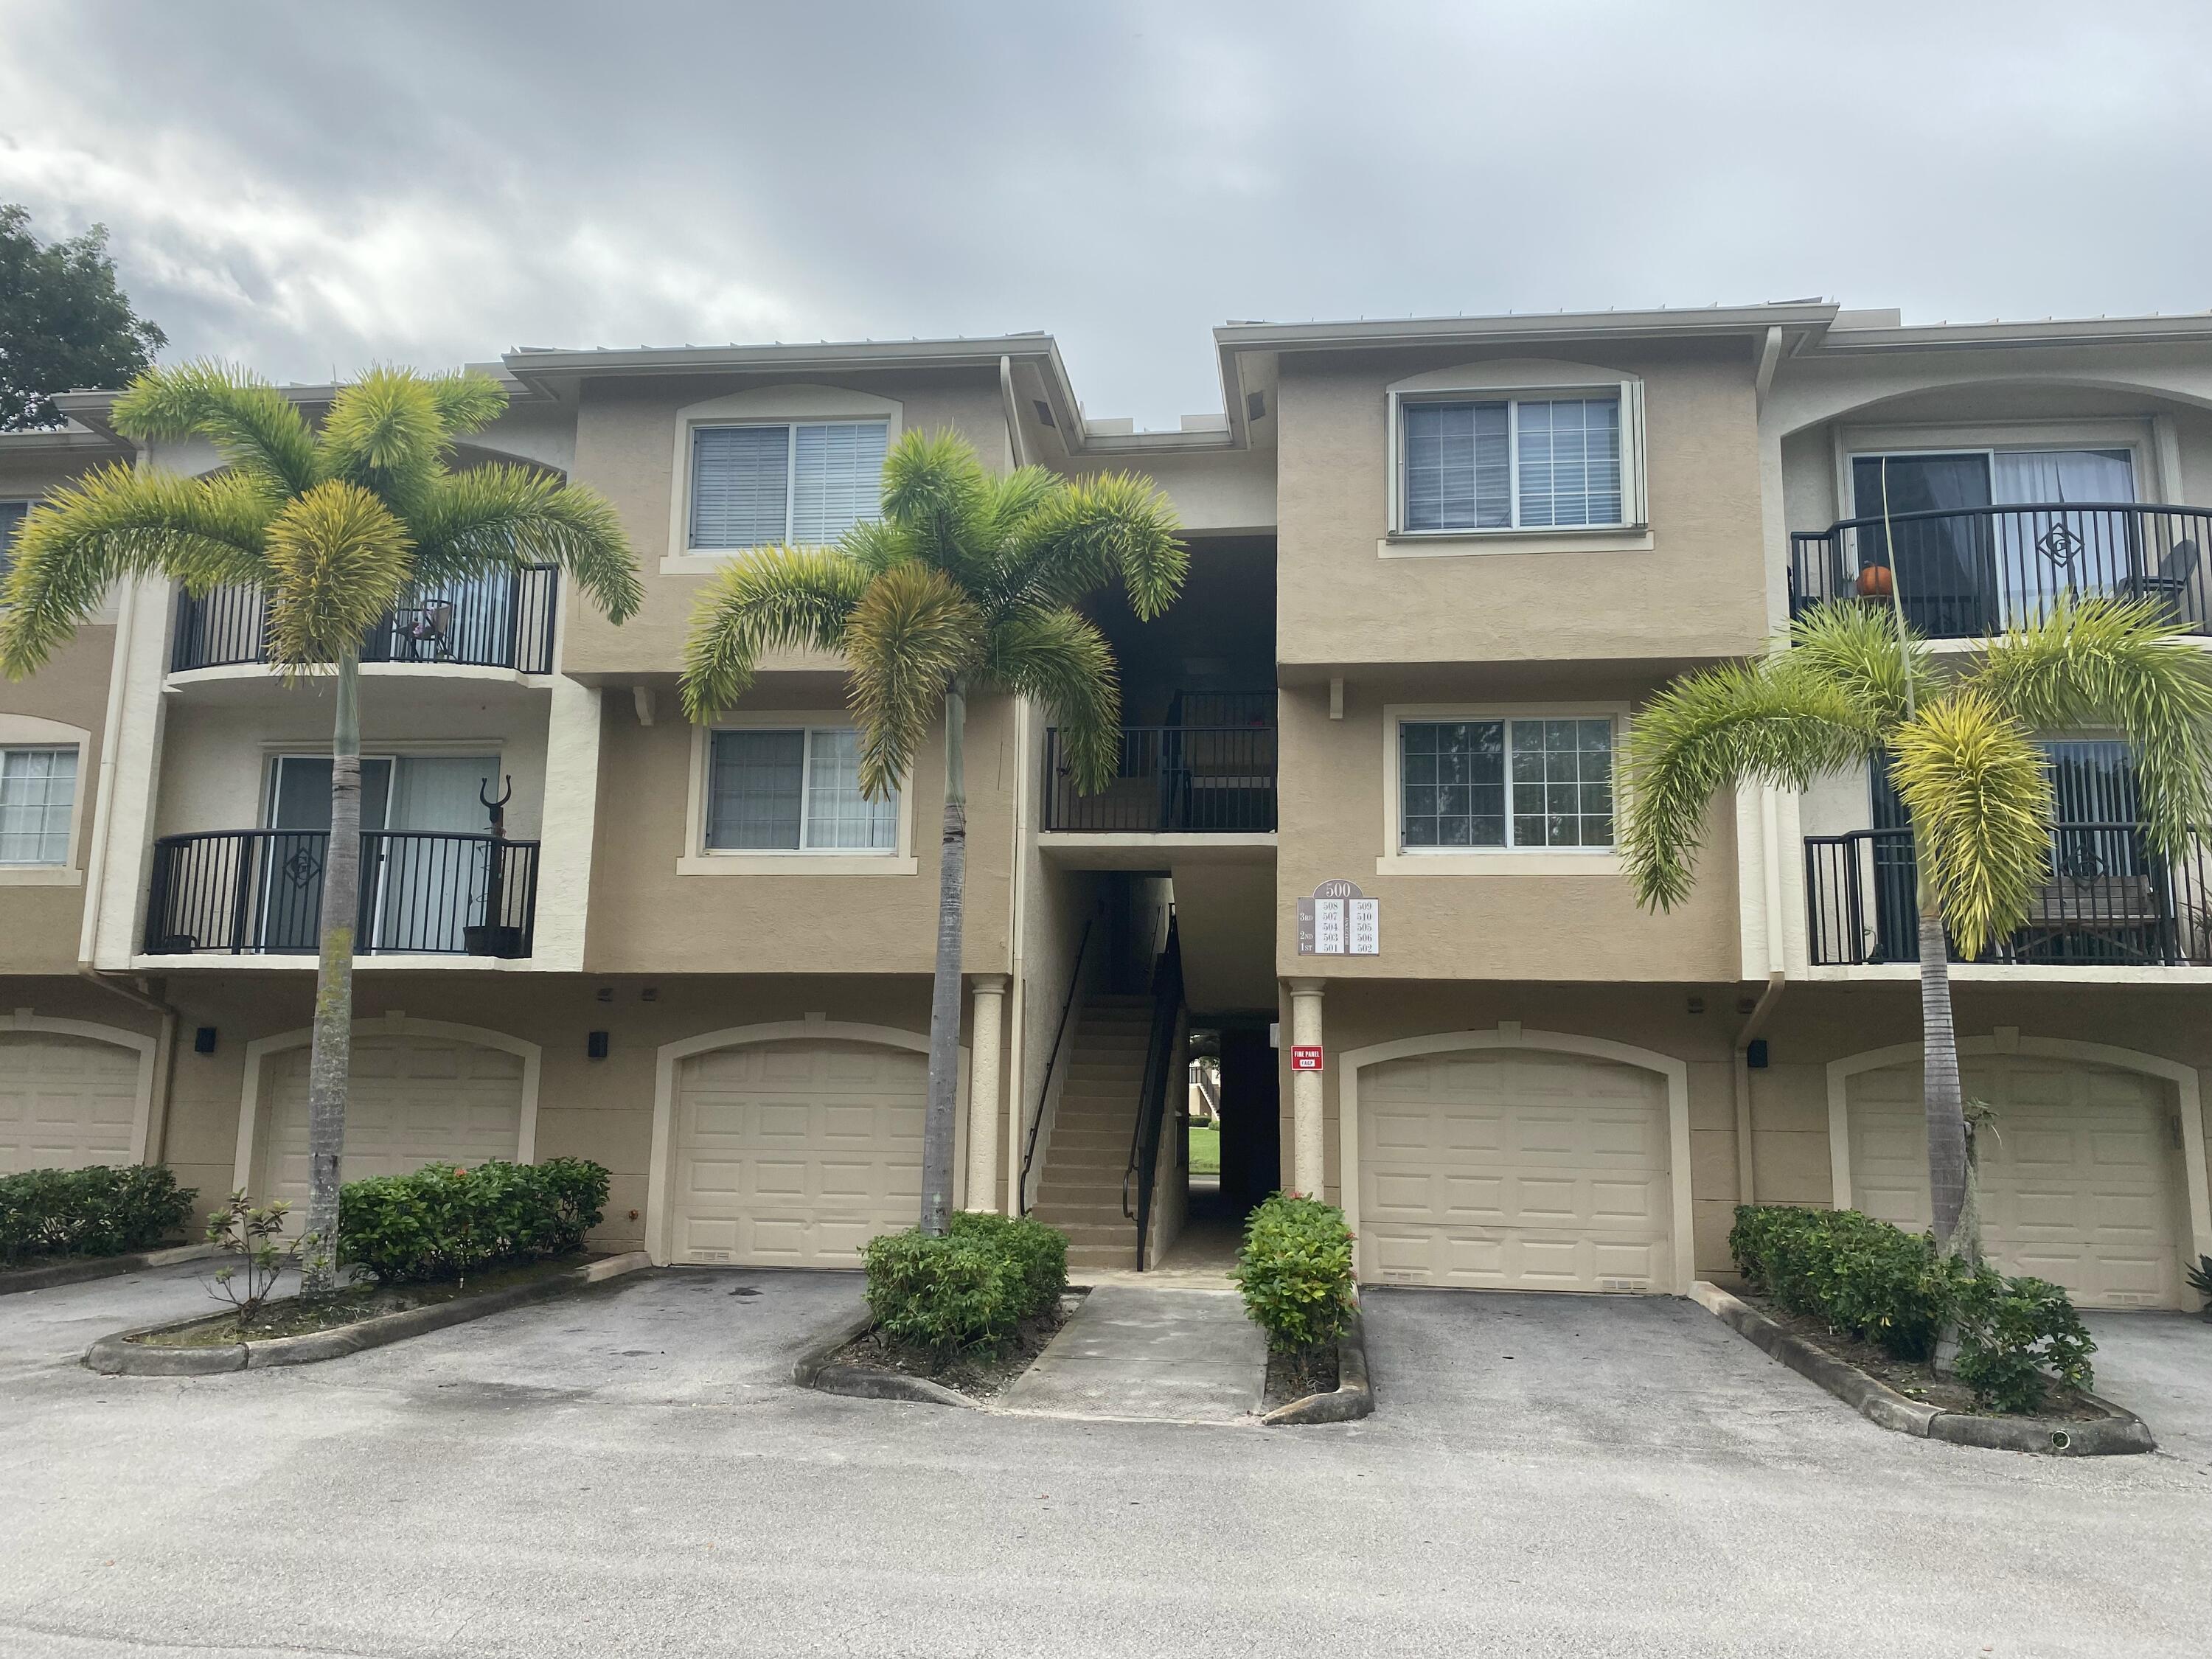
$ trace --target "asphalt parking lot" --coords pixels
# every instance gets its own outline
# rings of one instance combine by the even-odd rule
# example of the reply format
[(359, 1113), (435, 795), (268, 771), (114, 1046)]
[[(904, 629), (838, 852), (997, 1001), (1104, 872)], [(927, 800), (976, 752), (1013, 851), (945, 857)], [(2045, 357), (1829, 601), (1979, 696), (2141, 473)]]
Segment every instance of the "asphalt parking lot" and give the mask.
[[(203, 1306), (194, 1267), (0, 1299), (0, 1637), (11, 1654), (667, 1655), (1245, 1655), (1266, 1650), (1400, 1654), (2201, 1653), (2193, 1586), (2212, 1553), (2212, 1478), (2200, 1453), (2062, 1462), (1921, 1443), (1877, 1430), (1685, 1301), (1374, 1291), (1365, 1314), (1380, 1410), (1364, 1423), (1316, 1429), (1073, 1421), (841, 1399), (790, 1387), (792, 1357), (860, 1303), (853, 1275), (659, 1271), (319, 1366), (194, 1379), (100, 1378), (74, 1363), (93, 1336)], [(2156, 1370), (2124, 1336), (2120, 1368)]]

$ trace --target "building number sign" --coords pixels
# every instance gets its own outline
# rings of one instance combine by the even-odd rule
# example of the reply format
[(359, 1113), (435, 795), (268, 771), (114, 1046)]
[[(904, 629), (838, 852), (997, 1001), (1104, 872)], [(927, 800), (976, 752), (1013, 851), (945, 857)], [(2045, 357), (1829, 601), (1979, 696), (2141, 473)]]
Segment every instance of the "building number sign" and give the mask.
[(1310, 897), (1297, 898), (1297, 953), (1302, 956), (1376, 956), (1380, 951), (1379, 900), (1364, 896), (1357, 884), (1340, 879), (1322, 882)]

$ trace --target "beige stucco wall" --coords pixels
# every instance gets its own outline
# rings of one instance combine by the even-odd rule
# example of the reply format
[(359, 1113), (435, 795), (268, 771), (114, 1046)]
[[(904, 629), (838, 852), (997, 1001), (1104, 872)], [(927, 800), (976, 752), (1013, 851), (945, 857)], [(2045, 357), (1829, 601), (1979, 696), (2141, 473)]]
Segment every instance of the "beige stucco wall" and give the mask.
[[(1588, 551), (1571, 535), (1537, 543), (1489, 540), (1483, 551), (1437, 557), (1379, 557), (1378, 544), (1389, 530), (1389, 386), (1406, 377), (1482, 360), (1461, 349), (1285, 356), (1279, 392), (1279, 656), (1284, 664), (1719, 658), (1754, 650), (1765, 633), (1758, 441), (1751, 355), (1745, 342), (1576, 347), (1574, 361), (1644, 379), (1650, 548), (1643, 550)], [(1527, 349), (1487, 356), (1529, 358)]]
[[(77, 801), (69, 866), (76, 878), (68, 884), (20, 884), (0, 878), (0, 973), (72, 973), (76, 970), (86, 890), (85, 879), (95, 823), (99, 774), (116, 631), (112, 625), (90, 624), (59, 649), (39, 673), (20, 683), (0, 678), (0, 741), (11, 741), (5, 718), (12, 715), (56, 723), (79, 733)], [(50, 740), (39, 728), (17, 728), (40, 742)]]
[[(577, 416), (574, 479), (608, 495), (619, 514), (644, 571), (647, 595), (641, 611), (617, 629), (570, 591), (564, 598), (568, 623), (562, 647), (562, 671), (587, 677), (672, 673), (678, 665), (692, 604), (706, 574), (661, 574), (659, 565), (670, 549), (678, 410), (730, 393), (757, 391), (778, 382), (767, 377), (696, 375), (593, 380), (583, 385)], [(971, 442), (986, 467), (999, 471), (1009, 464), (1003, 398), (994, 365), (992, 369), (787, 377), (792, 384), (842, 388), (896, 402), (901, 431), (952, 428)], [(745, 418), (774, 418), (773, 399), (748, 412)]]
[[(690, 785), (700, 752), (697, 730), (666, 708), (651, 726), (641, 725), (632, 700), (614, 696), (604, 705), (597, 830), (586, 958), (587, 969), (599, 972), (929, 973), (934, 962), (945, 772), (941, 728), (925, 738), (908, 788), (915, 872), (906, 874), (678, 874), (677, 861), (689, 852)], [(1009, 972), (1013, 792), (1018, 775), (1011, 701), (984, 696), (970, 702), (965, 736), (968, 823), (964, 961), (969, 972)], [(836, 675), (778, 674), (763, 681), (739, 710), (831, 711), (842, 706), (842, 682)]]
[[(1656, 915), (1638, 908), (1615, 860), (1600, 855), (1587, 861), (1593, 873), (1534, 873), (1499, 860), (1500, 873), (1378, 873), (1377, 861), (1395, 851), (1395, 813), (1386, 820), (1386, 708), (1400, 705), (1460, 704), (1539, 714), (1559, 702), (1635, 703), (1656, 687), (1653, 676), (1594, 666), (1539, 679), (1505, 678), (1475, 667), (1453, 673), (1371, 671), (1346, 679), (1343, 719), (1330, 719), (1326, 687), (1286, 687), (1278, 698), (1281, 757), (1275, 944), (1277, 972), (1351, 978), (1612, 981), (1733, 980), (1741, 970), (1733, 803), (1716, 803), (1692, 895), (1677, 911)], [(1348, 878), (1382, 903), (1382, 953), (1375, 957), (1297, 957), (1295, 899), (1334, 878)]]

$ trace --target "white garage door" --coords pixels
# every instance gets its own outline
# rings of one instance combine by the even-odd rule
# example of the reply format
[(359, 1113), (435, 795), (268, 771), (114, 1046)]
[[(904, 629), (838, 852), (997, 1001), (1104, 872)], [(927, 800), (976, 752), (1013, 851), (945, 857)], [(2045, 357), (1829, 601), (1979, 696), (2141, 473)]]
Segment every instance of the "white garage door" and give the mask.
[[(2184, 1219), (2178, 1121), (2162, 1081), (2142, 1074), (2031, 1056), (1998, 1056), (1963, 1061), (1964, 1092), (1996, 1109), (1995, 1133), (1978, 1139), (1984, 1250), (2003, 1270), (2056, 1281), (2084, 1306), (2184, 1306), (2180, 1267)], [(1918, 1232), (1931, 1224), (1921, 1068), (1916, 1063), (1856, 1075), (1849, 1083), (1851, 1175), (1855, 1203), (1866, 1212)]]
[(33, 1169), (129, 1164), (141, 1072), (139, 1052), (107, 1042), (49, 1032), (0, 1033), (0, 1174)]
[(1669, 1160), (1664, 1079), (1649, 1071), (1579, 1056), (1520, 1051), (1477, 1051), (1388, 1062), (1363, 1073), (1358, 1091), (1360, 1277), (1384, 1282), (1557, 1291), (1664, 1291), (1671, 1286)]
[[(491, 1159), (514, 1160), (518, 1152), (524, 1060), (517, 1054), (451, 1039), (416, 1035), (362, 1036), (354, 1039), (342, 1171), (344, 1180), (411, 1172), (434, 1161), (470, 1167)], [(304, 1046), (283, 1051), (266, 1063), (272, 1115), (267, 1166), (271, 1195), (292, 1200), (296, 1212), (305, 1207), (309, 1181), (307, 1100), (309, 1049)]]
[(922, 1054), (853, 1043), (792, 1042), (745, 1046), (696, 1055), (684, 1061), (678, 1076), (670, 1249), (675, 1261), (856, 1268), (859, 1247), (878, 1234), (913, 1226), (919, 1216), (927, 1060)]

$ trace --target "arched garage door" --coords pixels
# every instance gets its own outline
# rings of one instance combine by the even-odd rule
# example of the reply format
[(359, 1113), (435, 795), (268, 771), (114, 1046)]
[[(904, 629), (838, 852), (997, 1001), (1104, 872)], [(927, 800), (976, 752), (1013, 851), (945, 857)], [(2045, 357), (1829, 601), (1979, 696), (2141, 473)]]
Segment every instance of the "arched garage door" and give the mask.
[(919, 1214), (927, 1058), (921, 1053), (858, 1042), (795, 1040), (745, 1045), (693, 1055), (677, 1072), (672, 1182), (671, 1255), (677, 1261), (855, 1268), (860, 1247), (877, 1234), (914, 1225)]
[[(2044, 1056), (2001, 1055), (1962, 1060), (1964, 1092), (1995, 1109), (1994, 1133), (1979, 1137), (1978, 1161), (1984, 1250), (2002, 1269), (2057, 1282), (2084, 1306), (2185, 1306), (2180, 1267), (2185, 1219), (2178, 1115), (2166, 1082), (2141, 1073)], [(1856, 1206), (1917, 1232), (1930, 1225), (1922, 1066), (1917, 1061), (1851, 1076), (1848, 1084), (1851, 1184)]]
[(0, 1032), (0, 1175), (31, 1169), (130, 1164), (142, 1057), (136, 1049), (82, 1036), (41, 1031)]
[[(448, 1037), (415, 1034), (356, 1035), (353, 1043), (342, 1173), (346, 1180), (410, 1172), (436, 1161), (470, 1166), (494, 1159), (515, 1160), (519, 1148), (525, 1062), (520, 1055)], [(271, 1113), (266, 1168), (269, 1192), (303, 1211), (308, 1196), (307, 1080), (310, 1049), (303, 1045), (277, 1052), (266, 1061)]]
[(1400, 1060), (1370, 1068), (1358, 1083), (1360, 1278), (1389, 1283), (1577, 1291), (1663, 1290), (1673, 1282), (1668, 1113), (1664, 1079), (1650, 1071), (1583, 1055), (1491, 1048)]

